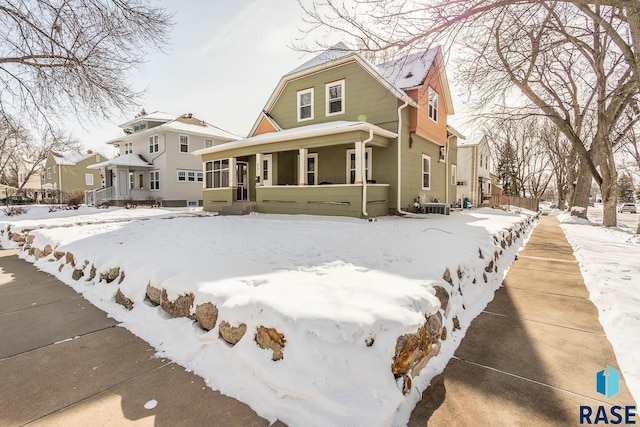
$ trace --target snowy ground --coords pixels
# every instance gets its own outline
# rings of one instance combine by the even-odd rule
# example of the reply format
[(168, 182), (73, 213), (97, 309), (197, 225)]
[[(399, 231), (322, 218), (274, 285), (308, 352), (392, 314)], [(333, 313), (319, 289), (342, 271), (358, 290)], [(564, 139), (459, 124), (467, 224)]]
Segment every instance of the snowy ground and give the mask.
[(601, 218), (599, 223), (573, 218), (565, 212), (558, 215), (563, 229), (573, 248), (592, 301), (598, 309), (600, 321), (612, 346), (628, 387), (637, 403), (640, 403), (640, 336), (640, 236), (635, 235), (635, 222), (632, 228), (621, 223), (618, 227), (610, 228), (602, 227)]
[[(156, 348), (159, 356), (170, 358), (206, 379), (208, 385), (249, 404), (258, 414), (270, 420), (280, 419), (290, 425), (404, 425), (431, 378), (441, 372), (457, 347), (472, 319), (478, 315), (492, 298), (531, 228), (516, 236), (515, 228), (528, 218), (524, 215), (488, 209), (417, 219), (386, 217), (372, 223), (350, 218), (253, 214), (242, 217), (209, 216), (192, 211), (179, 212), (156, 209), (85, 209), (65, 218), (68, 211), (50, 213), (36, 206), (24, 217), (0, 217), (0, 243), (4, 248), (17, 245), (9, 236), (28, 228), (34, 249), (51, 245), (55, 251), (73, 253), (76, 267), (53, 253), (37, 260), (25, 250), (21, 256), (69, 284), (93, 303)], [(285, 336), (284, 359), (273, 362), (271, 351), (258, 347), (249, 333), (233, 347), (219, 338), (218, 326), (207, 332), (188, 318), (172, 318), (145, 298), (148, 284), (166, 291), (171, 300), (188, 293), (195, 294), (194, 307), (211, 301), (219, 308), (218, 323), (223, 320), (233, 325), (246, 324), (249, 332), (261, 326), (274, 328)], [(398, 336), (413, 333), (439, 311), (448, 332), (439, 352), (413, 380), (410, 393), (405, 396), (391, 371)], [(442, 311), (433, 285), (443, 285), (450, 295), (448, 307)], [(116, 266), (127, 274), (109, 285), (99, 277)], [(130, 312), (113, 300), (118, 289), (135, 304)], [(81, 268), (85, 276), (75, 281), (72, 274)], [(451, 276), (450, 285), (442, 279), (447, 268)], [(98, 270), (95, 278), (88, 280), (91, 266)], [(514, 239), (513, 246), (503, 243), (509, 233)]]

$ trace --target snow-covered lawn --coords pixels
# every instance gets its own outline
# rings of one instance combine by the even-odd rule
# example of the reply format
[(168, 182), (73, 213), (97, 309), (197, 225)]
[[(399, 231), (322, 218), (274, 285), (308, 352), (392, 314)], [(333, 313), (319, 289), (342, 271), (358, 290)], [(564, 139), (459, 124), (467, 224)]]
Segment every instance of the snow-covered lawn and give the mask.
[[(55, 213), (0, 219), (0, 244), (11, 247), (7, 226), (13, 234), (30, 228), (23, 257), (64, 281), (127, 328), (154, 346), (159, 356), (168, 357), (204, 378), (209, 386), (249, 404), (260, 415), (270, 420), (279, 419), (290, 425), (403, 425), (431, 379), (445, 368), (471, 322), (488, 304), (530, 231), (527, 215), (485, 209), (417, 219), (385, 217), (373, 223), (350, 218), (251, 214), (243, 217), (225, 217), (139, 208), (134, 210), (82, 211), (83, 216), (52, 219)], [(393, 377), (392, 368), (399, 338), (438, 323), (439, 317), (445, 330), (430, 346), (433, 356), (424, 368)], [(191, 315), (198, 306), (214, 303), (218, 311), (216, 326), (208, 332), (188, 317), (173, 318), (147, 298), (148, 286), (166, 291), (165, 299), (176, 302), (180, 296), (193, 295)], [(256, 346), (256, 332), (261, 327), (270, 328), (281, 336), (283, 359), (274, 361), (276, 352)], [(234, 347), (219, 337), (222, 322), (235, 326), (246, 324), (246, 334)], [(118, 291), (134, 303), (131, 311), (114, 302)], [(438, 285), (449, 295), (446, 309), (441, 308), (442, 294), (436, 295)], [(119, 267), (117, 279), (107, 283), (106, 275)], [(52, 251), (46, 255), (39, 252), (49, 244)]]
[(640, 403), (640, 318), (640, 236), (634, 234), (636, 230), (624, 226), (605, 228), (600, 224), (581, 220), (564, 213), (559, 215), (562, 227), (573, 248), (592, 301), (599, 311), (599, 319), (614, 350), (627, 385), (637, 403)]

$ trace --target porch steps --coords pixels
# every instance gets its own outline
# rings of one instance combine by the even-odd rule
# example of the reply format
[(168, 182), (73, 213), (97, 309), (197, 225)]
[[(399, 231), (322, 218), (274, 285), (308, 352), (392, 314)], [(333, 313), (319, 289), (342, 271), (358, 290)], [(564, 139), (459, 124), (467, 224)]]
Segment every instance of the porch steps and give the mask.
[(233, 203), (235, 204), (225, 206), (217, 213), (220, 215), (247, 215), (255, 210), (255, 203)]

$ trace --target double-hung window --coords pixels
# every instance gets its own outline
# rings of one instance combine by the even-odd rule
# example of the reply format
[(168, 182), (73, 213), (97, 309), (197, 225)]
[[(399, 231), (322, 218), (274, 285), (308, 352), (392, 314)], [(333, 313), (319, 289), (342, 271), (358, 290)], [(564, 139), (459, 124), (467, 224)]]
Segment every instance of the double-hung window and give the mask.
[(159, 135), (151, 135), (153, 136), (149, 136), (149, 153), (155, 153), (159, 152)]
[(344, 80), (328, 83), (325, 85), (326, 107), (326, 115), (328, 116), (342, 114), (345, 112), (344, 94), (345, 84)]
[(457, 181), (457, 165), (452, 164), (451, 167), (451, 185), (456, 185)]
[(154, 171), (150, 171), (149, 175), (150, 187), (151, 190), (159, 190), (160, 188), (159, 170), (152, 170)]
[(179, 135), (179, 152), (184, 153), (189, 153), (189, 137), (186, 135)]
[(229, 159), (223, 159), (207, 162), (205, 165), (205, 188), (225, 188), (229, 186)]
[(313, 107), (314, 99), (314, 91), (313, 88), (297, 91), (297, 120), (300, 121), (310, 120), (313, 119), (314, 113)]
[(430, 156), (423, 154), (422, 157), (422, 189), (425, 190), (430, 190), (430, 174), (431, 160)]
[(433, 121), (438, 122), (438, 93), (429, 86), (428, 93), (428, 117), (432, 119)]
[(89, 186), (93, 186), (94, 184), (93, 174), (89, 173), (85, 174), (85, 185)]
[(133, 152), (132, 147), (132, 142), (125, 142), (124, 145), (124, 155), (129, 154)]

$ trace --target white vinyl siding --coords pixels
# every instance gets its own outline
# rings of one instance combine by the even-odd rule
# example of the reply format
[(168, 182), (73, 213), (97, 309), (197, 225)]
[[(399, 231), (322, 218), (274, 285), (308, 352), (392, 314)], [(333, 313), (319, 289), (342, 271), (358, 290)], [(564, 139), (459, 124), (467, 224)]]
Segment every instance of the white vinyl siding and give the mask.
[(177, 182), (203, 182), (203, 172), (200, 170), (191, 170), (178, 169), (176, 172)]

